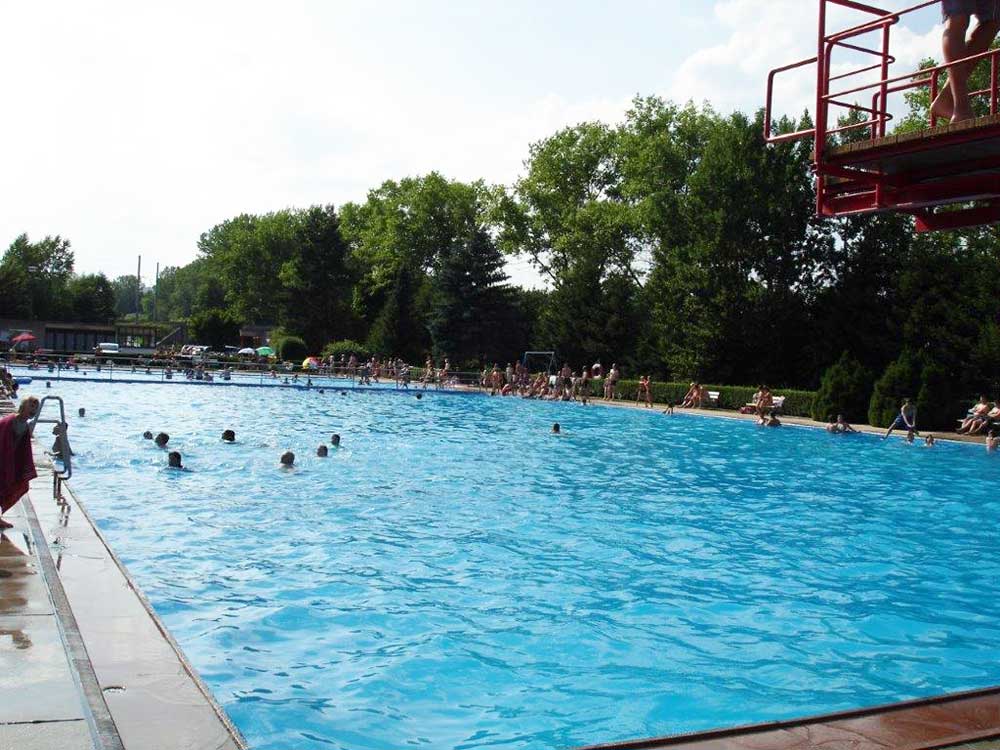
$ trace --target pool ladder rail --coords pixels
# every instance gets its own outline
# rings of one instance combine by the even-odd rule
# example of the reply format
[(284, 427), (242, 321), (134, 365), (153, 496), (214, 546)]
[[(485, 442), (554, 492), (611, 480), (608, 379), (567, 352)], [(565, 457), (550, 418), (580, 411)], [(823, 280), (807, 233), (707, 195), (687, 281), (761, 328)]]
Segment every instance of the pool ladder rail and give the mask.
[[(31, 422), (32, 435), (38, 423), (55, 425), (52, 433), (56, 436), (52, 451), (47, 453), (62, 465), (60, 470), (53, 466), (53, 495), (56, 500), (61, 499), (61, 484), (72, 477), (72, 450), (68, 439), (67, 430), (68, 426), (65, 417), (65, 406), (62, 398), (58, 396), (46, 396), (41, 399), (35, 415)], [(45, 404), (50, 401), (57, 402), (59, 410), (59, 419), (42, 418)]]

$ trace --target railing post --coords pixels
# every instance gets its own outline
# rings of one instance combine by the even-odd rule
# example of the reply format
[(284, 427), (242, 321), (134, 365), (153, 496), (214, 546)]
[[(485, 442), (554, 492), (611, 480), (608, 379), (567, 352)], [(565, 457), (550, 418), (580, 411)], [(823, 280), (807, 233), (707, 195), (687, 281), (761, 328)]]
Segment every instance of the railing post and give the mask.
[(996, 115), (998, 107), (998, 61), (996, 51), (990, 56), (991, 64), (991, 75), (990, 98), (990, 115)]
[(883, 54), (881, 70), (881, 78), (882, 82), (880, 90), (881, 96), (881, 106), (879, 118), (880, 120), (879, 131), (880, 137), (885, 137), (886, 133), (887, 111), (888, 87), (887, 80), (889, 76), (889, 58), (891, 25), (887, 22), (883, 27)]
[[(934, 70), (931, 75), (930, 92), (930, 100), (932, 104), (937, 97), (939, 85), (939, 70)], [(929, 106), (929, 115), (930, 121), (929, 123), (931, 128), (936, 127), (937, 118), (932, 109)]]

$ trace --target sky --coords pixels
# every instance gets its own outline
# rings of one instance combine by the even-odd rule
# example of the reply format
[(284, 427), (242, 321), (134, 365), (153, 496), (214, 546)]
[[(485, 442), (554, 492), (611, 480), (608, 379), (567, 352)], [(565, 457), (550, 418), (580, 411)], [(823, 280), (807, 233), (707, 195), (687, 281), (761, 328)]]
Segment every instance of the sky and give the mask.
[[(0, 242), (7, 244), (24, 231), (34, 238), (58, 234), (71, 240), (78, 272), (135, 273), (137, 255), (143, 255), (143, 280), (151, 284), (154, 266), (184, 265), (195, 258), (197, 238), (215, 224), (238, 214), (361, 200), (383, 181), (439, 171), (449, 178), (511, 185), (522, 172), (530, 144), (584, 120), (621, 121), (634, 95), (658, 95), (680, 102), (709, 102), (718, 112), (754, 111), (763, 104), (768, 70), (815, 54), (817, 3), (812, 0), (450, 0), (272, 0), (139, 2), (114, 0), (25, 2), (1, 0), (0, 51), (5, 109), (0, 125)], [(939, 55), (941, 27), (936, 7), (910, 16), (892, 31), (897, 75), (913, 70), (922, 57)], [(807, 74), (782, 78), (776, 93), (777, 111), (797, 115), (810, 107), (814, 83)], [(526, 260), (516, 259), (507, 267), (515, 283), (538, 282)], [(845, 9), (832, 18), (843, 26), (868, 19)], [(916, 4), (917, 0), (881, 0), (878, 6), (893, 11)]]

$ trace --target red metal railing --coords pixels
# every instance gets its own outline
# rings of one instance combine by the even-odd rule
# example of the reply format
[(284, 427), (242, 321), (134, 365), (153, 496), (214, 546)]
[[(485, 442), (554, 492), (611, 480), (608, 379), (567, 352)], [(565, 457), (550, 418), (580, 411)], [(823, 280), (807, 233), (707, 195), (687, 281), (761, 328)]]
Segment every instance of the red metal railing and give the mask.
[[(998, 74), (1000, 70), (999, 50), (991, 50), (948, 63), (894, 77), (888, 76), (889, 66), (897, 60), (890, 52), (890, 30), (903, 16), (938, 4), (939, 0), (927, 0), (900, 11), (892, 12), (849, 0), (820, 0), (817, 56), (777, 68), (769, 72), (765, 113), (765, 138), (770, 144), (807, 137), (816, 137), (816, 162), (820, 163), (827, 136), (846, 131), (870, 128), (872, 139), (885, 136), (887, 123), (894, 118), (888, 110), (889, 95), (929, 85), (932, 99), (938, 94), (941, 73), (954, 66), (987, 58), (991, 60), (990, 87), (970, 92), (970, 96), (990, 96), (990, 114), (998, 114)], [(779, 74), (813, 64), (817, 65), (817, 91), (814, 128), (776, 135), (772, 133), (774, 81)], [(834, 34), (827, 34), (827, 7), (832, 4), (872, 14), (878, 17)], [(837, 47), (878, 57), (879, 62), (836, 75), (830, 75), (833, 52)], [(864, 112), (871, 116), (866, 121), (830, 128), (829, 114), (832, 107)], [(881, 73), (880, 80), (830, 93), (830, 83), (877, 70)], [(846, 40), (881, 30), (881, 50), (864, 47)], [(870, 108), (842, 98), (876, 88)], [(935, 127), (937, 118), (930, 114), (929, 126)]]

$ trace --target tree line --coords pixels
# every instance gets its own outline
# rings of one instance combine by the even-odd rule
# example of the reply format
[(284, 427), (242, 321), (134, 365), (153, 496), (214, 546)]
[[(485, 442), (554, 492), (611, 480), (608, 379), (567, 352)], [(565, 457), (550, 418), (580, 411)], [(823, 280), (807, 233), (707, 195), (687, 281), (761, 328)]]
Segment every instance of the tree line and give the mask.
[[(384, 182), (359, 202), (232, 217), (201, 234), (196, 261), (162, 271), (156, 293), (158, 319), (187, 319), (206, 344), (233, 343), (240, 323), (265, 323), (304, 340), (315, 354), (333, 341), (352, 340), (374, 353), (420, 360), (426, 355), (448, 356), (455, 368), (511, 361), (526, 349), (553, 350), (576, 367), (596, 360), (617, 362), (629, 374), (649, 373), (658, 379), (816, 388), (834, 363), (848, 368), (870, 396), (887, 370), (904, 368), (908, 373), (887, 398), (943, 381), (956, 396), (997, 388), (1000, 367), (1000, 252), (994, 227), (917, 236), (910, 218), (893, 215), (817, 220), (810, 167), (812, 144), (807, 140), (768, 146), (762, 141), (763, 115), (729, 114), (651, 97), (636, 99), (620, 124), (589, 122), (567, 127), (532, 145), (521, 178), (509, 186), (451, 180), (437, 173)], [(133, 312), (137, 279), (73, 275), (69, 243), (57, 236), (34, 244), (19, 236), (0, 263), (0, 316), (91, 317)], [(518, 288), (506, 277), (506, 258), (526, 258), (548, 283), (545, 290)], [(927, 102), (919, 93), (910, 96), (910, 116), (901, 127), (917, 127)], [(808, 114), (776, 123), (777, 132), (811, 127)], [(152, 289), (139, 290), (144, 315), (151, 314)]]

